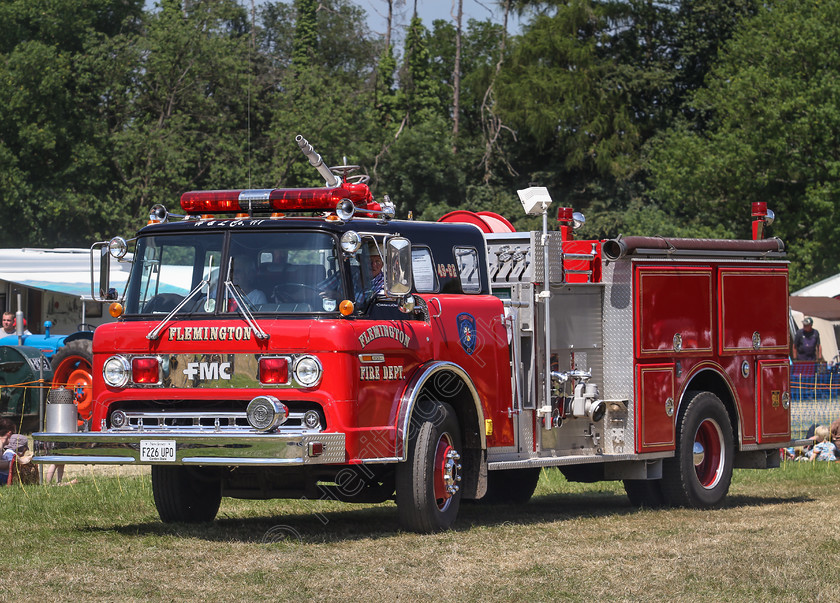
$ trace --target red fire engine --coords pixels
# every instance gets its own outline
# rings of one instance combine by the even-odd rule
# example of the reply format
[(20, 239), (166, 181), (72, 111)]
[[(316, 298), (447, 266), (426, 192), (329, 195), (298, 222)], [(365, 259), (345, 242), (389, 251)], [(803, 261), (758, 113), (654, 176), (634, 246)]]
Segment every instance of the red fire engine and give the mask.
[[(564, 207), (559, 210), (560, 231), (548, 231), (549, 195), (542, 187), (518, 191), (525, 212), (543, 216), (543, 232), (516, 232), (507, 220), (493, 213), (452, 212), (436, 223), (396, 220), (390, 201), (375, 202), (364, 178), (351, 175), (352, 166), (327, 167), (304, 138), (297, 143), (326, 181), (325, 188), (186, 192), (179, 221), (159, 205), (152, 210), (150, 223), (129, 243), (119, 237), (93, 246), (91, 258), (100, 264), (99, 298), (110, 298), (117, 322), (96, 328), (93, 345), (93, 412), (88, 431), (76, 433), (76, 417), (36, 435), (39, 462), (150, 464), (155, 504), (163, 521), (208, 521), (214, 519), (223, 496), (244, 498), (325, 497), (354, 502), (395, 500), (402, 527), (424, 533), (452, 526), (463, 498), (522, 503), (531, 497), (542, 468), (558, 467), (570, 481), (622, 480), (633, 504), (714, 507), (725, 499), (734, 467), (766, 468), (778, 465), (778, 448), (790, 441), (788, 274), (782, 242), (762, 233), (773, 217), (764, 204), (754, 204), (753, 241), (628, 237), (605, 241), (573, 239), (584, 217)], [(118, 299), (106, 282), (110, 258), (133, 262), (126, 290)]]

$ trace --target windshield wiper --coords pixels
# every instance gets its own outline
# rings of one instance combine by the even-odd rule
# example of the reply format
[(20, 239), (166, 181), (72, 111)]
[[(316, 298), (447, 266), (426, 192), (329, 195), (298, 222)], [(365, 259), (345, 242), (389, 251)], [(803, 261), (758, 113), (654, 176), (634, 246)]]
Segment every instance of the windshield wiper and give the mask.
[(156, 340), (159, 336), (161, 331), (166, 323), (170, 321), (172, 317), (176, 315), (202, 288), (207, 287), (207, 298), (206, 307), (209, 307), (210, 297), (210, 282), (212, 271), (212, 256), (209, 256), (207, 276), (199, 282), (197, 286), (151, 331), (145, 336), (150, 340)]
[(269, 335), (259, 327), (250, 311), (248, 304), (238, 289), (231, 281), (231, 267), (229, 266), (226, 279), (224, 283), (227, 294), (235, 300), (236, 304), (236, 309), (252, 329), (255, 335), (259, 339), (268, 339)]
[(145, 336), (150, 340), (154, 340), (158, 338), (165, 324), (170, 321), (172, 317), (176, 314), (206, 285), (209, 287), (209, 274), (207, 279), (202, 280), (164, 319), (151, 331)]

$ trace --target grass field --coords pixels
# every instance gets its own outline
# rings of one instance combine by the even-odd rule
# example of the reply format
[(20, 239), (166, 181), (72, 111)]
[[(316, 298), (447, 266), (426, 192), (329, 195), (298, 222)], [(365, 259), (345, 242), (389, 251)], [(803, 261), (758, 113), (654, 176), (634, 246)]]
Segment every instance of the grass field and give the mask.
[(324, 501), (223, 501), (217, 522), (203, 525), (163, 525), (156, 516), (148, 474), (116, 469), (75, 468), (78, 484), (62, 487), (0, 488), (0, 514), (6, 570), (0, 584), (0, 600), (193, 600), (224, 601), (244, 599), (309, 600), (510, 600), (790, 601), (837, 600), (840, 587), (840, 539), (834, 526), (840, 506), (840, 463), (788, 463), (778, 470), (736, 472), (725, 508), (716, 511), (632, 509), (619, 483), (570, 484), (555, 470), (543, 471), (535, 499), (522, 507), (463, 505), (456, 530), (428, 537), (399, 531), (394, 504), (360, 506)]

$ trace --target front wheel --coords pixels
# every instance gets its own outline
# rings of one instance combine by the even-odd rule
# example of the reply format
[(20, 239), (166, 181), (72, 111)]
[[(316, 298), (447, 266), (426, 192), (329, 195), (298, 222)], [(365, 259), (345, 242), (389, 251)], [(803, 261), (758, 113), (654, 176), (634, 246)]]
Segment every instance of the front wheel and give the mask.
[(166, 523), (176, 522), (193, 523), (210, 522), (216, 517), (221, 501), (221, 481), (217, 471), (200, 467), (152, 465), (151, 471), (153, 498), (161, 520)]
[(676, 452), (674, 457), (663, 461), (663, 476), (661, 482), (663, 496), (670, 505), (700, 508), (711, 508), (719, 506), (728, 492), (732, 476), (734, 455), (733, 434), (729, 416), (723, 404), (717, 396), (710, 392), (689, 392), (689, 397), (678, 423)]
[(450, 528), (456, 519), (461, 499), (460, 478), (460, 460), (461, 440), (455, 411), (448, 404), (435, 402), (416, 409), (411, 422), (407, 445), (407, 460), (396, 467), (396, 499), (401, 526), (408, 530), (421, 533), (432, 533)]

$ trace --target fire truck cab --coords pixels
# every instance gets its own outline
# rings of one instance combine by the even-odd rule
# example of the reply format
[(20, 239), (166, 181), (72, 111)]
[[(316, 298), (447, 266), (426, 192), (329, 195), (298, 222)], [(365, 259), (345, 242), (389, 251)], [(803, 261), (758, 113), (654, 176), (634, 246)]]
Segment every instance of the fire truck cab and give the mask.
[(771, 212), (755, 207), (754, 240), (732, 241), (630, 237), (606, 241), (574, 240), (573, 229), (583, 218), (562, 207), (559, 231), (548, 231), (546, 189), (519, 191), (525, 210), (544, 215), (543, 232), (517, 232), (500, 215), (454, 212), (436, 223), (394, 220), (391, 205), (374, 202), (365, 182), (348, 174), (348, 166), (330, 169), (300, 136), (297, 142), (326, 180), (325, 188), (188, 192), (180, 199), (185, 218), (177, 222), (159, 205), (134, 240), (131, 260), (123, 238), (95, 244), (91, 258), (100, 263), (99, 298), (117, 297), (107, 284), (109, 258), (133, 262), (126, 290), (111, 306), (119, 321), (96, 328), (93, 344), (93, 412), (88, 431), (67, 433), (50, 427), (35, 436), (38, 462), (151, 464), (154, 500), (163, 521), (206, 521), (214, 519), (222, 498), (330, 498), (351, 502), (396, 501), (402, 527), (426, 533), (452, 526), (462, 499), (523, 503), (531, 497), (542, 467), (558, 467), (570, 481), (623, 480), (630, 501), (639, 505), (717, 506), (726, 496), (734, 467), (767, 468), (778, 464), (777, 449), (790, 441), (787, 268), (782, 241), (760, 237)]

